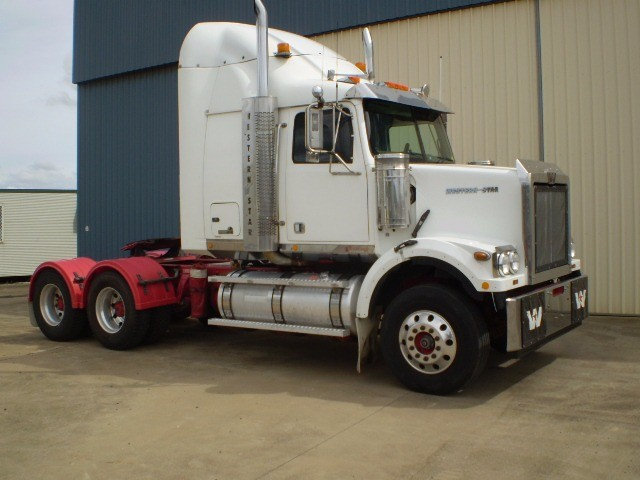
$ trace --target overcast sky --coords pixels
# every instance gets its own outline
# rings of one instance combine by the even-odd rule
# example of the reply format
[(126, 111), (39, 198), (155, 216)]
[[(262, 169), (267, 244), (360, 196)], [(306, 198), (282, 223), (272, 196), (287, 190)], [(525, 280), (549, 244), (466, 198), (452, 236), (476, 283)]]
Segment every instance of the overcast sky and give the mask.
[(76, 88), (71, 82), (73, 23), (73, 0), (0, 0), (0, 188), (76, 188)]

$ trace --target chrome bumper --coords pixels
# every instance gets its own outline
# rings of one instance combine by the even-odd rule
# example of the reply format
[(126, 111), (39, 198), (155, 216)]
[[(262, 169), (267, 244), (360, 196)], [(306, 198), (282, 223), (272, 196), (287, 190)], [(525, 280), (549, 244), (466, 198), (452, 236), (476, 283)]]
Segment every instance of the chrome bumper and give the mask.
[(588, 317), (588, 276), (582, 276), (547, 286), (516, 297), (507, 298), (506, 302), (507, 322), (507, 340), (506, 351), (512, 352), (524, 349), (534, 348), (559, 335), (581, 324), (584, 319)]

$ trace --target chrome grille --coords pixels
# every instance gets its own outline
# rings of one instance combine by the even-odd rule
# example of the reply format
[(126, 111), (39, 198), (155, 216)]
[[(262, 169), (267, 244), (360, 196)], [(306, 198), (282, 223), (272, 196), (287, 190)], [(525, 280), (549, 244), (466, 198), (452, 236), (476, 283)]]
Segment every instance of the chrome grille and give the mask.
[(569, 264), (568, 196), (568, 185), (545, 185), (535, 184), (534, 189), (534, 218), (535, 230), (534, 239), (535, 273), (541, 273), (565, 265)]
[(518, 159), (516, 163), (516, 170), (522, 189), (523, 227), (525, 259), (530, 284), (536, 284), (568, 275), (572, 270), (569, 249), (570, 234), (569, 211), (569, 177), (552, 163)]

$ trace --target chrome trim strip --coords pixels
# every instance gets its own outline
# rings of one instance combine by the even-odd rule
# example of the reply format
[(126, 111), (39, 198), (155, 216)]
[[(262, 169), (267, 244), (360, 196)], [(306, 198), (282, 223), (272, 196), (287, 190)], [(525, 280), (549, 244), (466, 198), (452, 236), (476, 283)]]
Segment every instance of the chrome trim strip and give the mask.
[(242, 320), (235, 320), (220, 318), (212, 318), (207, 321), (208, 325), (242, 328), (275, 331), (297, 333), (303, 333), (315, 335), (336, 337), (343, 338), (349, 337), (351, 334), (349, 329), (316, 327), (299, 325), (283, 324)]
[(375, 253), (375, 245), (359, 245), (315, 244), (280, 244), (280, 251), (288, 253), (307, 253), (330, 254), (337, 254), (352, 255), (363, 254), (367, 255)]
[(350, 283), (346, 281), (316, 280), (289, 279), (285, 278), (269, 278), (261, 279), (238, 277), (233, 277), (220, 275), (208, 276), (208, 281), (212, 283), (233, 284), (250, 284), (259, 285), (282, 286), (304, 287), (313, 288), (334, 288), (345, 289), (350, 287)]

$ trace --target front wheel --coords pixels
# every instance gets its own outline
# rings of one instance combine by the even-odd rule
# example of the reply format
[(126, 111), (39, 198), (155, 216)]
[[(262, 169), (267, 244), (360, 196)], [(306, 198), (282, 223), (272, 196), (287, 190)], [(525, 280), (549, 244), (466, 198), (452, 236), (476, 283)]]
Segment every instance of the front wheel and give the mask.
[(489, 333), (474, 305), (463, 295), (450, 287), (433, 284), (413, 287), (403, 292), (391, 302), (383, 317), (381, 336), (382, 351), (387, 363), (395, 375), (409, 388), (419, 392), (442, 395), (459, 390), (476, 377), (485, 367), (489, 350)]

